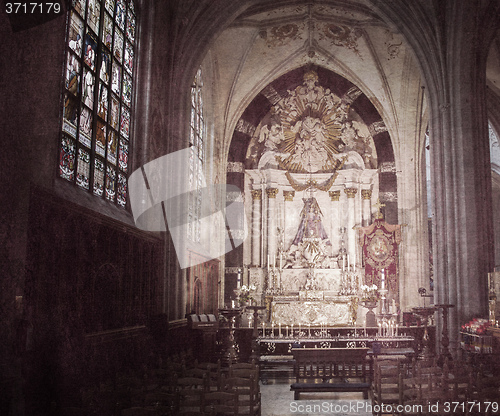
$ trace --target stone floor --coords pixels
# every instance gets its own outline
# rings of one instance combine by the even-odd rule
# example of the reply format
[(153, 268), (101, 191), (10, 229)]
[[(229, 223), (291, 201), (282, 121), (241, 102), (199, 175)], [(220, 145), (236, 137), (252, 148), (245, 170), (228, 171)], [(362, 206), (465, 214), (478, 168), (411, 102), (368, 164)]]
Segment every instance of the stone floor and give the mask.
[(362, 393), (328, 393), (300, 394), (300, 400), (293, 400), (293, 392), (290, 391), (290, 383), (284, 382), (280, 383), (261, 385), (262, 416), (282, 416), (299, 415), (303, 416), (310, 415), (320, 416), (325, 415), (332, 415), (349, 416), (353, 415), (370, 416), (372, 415), (370, 400), (364, 400)]

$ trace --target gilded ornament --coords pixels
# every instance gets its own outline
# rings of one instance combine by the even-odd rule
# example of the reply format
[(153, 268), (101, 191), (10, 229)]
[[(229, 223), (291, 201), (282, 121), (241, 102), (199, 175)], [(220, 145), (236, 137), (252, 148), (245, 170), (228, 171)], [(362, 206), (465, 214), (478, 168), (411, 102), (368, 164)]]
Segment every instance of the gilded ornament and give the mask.
[(372, 190), (368, 189), (361, 191), (362, 199), (365, 200), (370, 200), (372, 195)]
[(345, 192), (348, 198), (355, 198), (356, 192), (357, 194), (357, 189), (355, 188), (344, 188), (344, 192)]
[(262, 195), (262, 191), (260, 190), (252, 190), (251, 192), (253, 201), (254, 200), (261, 200)]
[(339, 201), (340, 199), (340, 190), (335, 190), (337, 191), (329, 191), (329, 195), (331, 199), (331, 201)]
[(283, 193), (285, 202), (286, 201), (293, 201), (293, 199), (295, 195), (295, 191), (288, 191), (284, 190)]
[(276, 198), (276, 194), (277, 195), (279, 190), (276, 188), (267, 188), (266, 191), (268, 198)]

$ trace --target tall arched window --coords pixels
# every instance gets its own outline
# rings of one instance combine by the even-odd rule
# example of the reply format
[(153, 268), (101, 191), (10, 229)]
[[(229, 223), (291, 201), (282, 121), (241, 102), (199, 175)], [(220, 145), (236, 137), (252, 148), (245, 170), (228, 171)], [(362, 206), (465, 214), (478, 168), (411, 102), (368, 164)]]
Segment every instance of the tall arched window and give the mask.
[(59, 176), (75, 184), (79, 187), (122, 207), (126, 207), (128, 162), (136, 32), (136, 12), (133, 0), (73, 0), (68, 19), (67, 54), (63, 100), (63, 110), (62, 131), (59, 158)]
[(201, 236), (200, 222), (201, 210), (201, 196), (202, 188), (205, 186), (203, 174), (203, 166), (205, 146), (205, 133), (203, 111), (203, 107), (202, 88), (203, 86), (201, 69), (199, 69), (194, 79), (191, 91), (191, 101), (190, 134), (189, 143), (191, 147), (191, 151), (189, 169), (189, 186), (191, 191), (188, 212), (188, 237), (191, 241), (200, 242)]

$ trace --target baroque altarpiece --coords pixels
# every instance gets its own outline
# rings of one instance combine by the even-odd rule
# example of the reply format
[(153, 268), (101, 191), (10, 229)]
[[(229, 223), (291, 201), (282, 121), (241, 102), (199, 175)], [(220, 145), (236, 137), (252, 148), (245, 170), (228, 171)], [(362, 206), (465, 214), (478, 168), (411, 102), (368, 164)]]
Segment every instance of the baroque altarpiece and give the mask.
[[(273, 106), (257, 127), (248, 148), (245, 175), (245, 205), (251, 219), (250, 236), (244, 244), (245, 281), (256, 288), (253, 298), (260, 304), (267, 306), (269, 321), (285, 325), (364, 325), (364, 315), (359, 296), (360, 286), (365, 284), (365, 263), (359, 230), (372, 224), (372, 214), (377, 211), (379, 180), (375, 148), (368, 127), (350, 105), (350, 100), (342, 99), (321, 85), (317, 73), (311, 70), (305, 73), (302, 84), (291, 90)], [(397, 289), (394, 285), (393, 298), (397, 298)]]

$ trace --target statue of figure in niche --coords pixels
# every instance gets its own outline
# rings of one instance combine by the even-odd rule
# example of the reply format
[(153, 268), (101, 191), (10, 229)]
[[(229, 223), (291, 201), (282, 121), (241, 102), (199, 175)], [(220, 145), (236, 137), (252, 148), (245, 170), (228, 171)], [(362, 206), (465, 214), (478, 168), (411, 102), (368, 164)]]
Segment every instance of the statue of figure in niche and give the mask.
[(322, 240), (328, 240), (328, 246), (330, 243), (326, 231), (322, 223), (321, 216), (323, 215), (315, 197), (303, 198), (304, 206), (301, 212), (301, 221), (296, 235), (291, 245), (298, 245), (305, 240), (303, 238), (312, 238)]
[(301, 212), (301, 221), (299, 225), (297, 233), (288, 251), (287, 261), (285, 267), (297, 268), (308, 267), (324, 267), (329, 262), (325, 261), (330, 257), (328, 252), (331, 244), (321, 220), (322, 213), (317, 201), (313, 196), (309, 198), (303, 198), (304, 206)]

